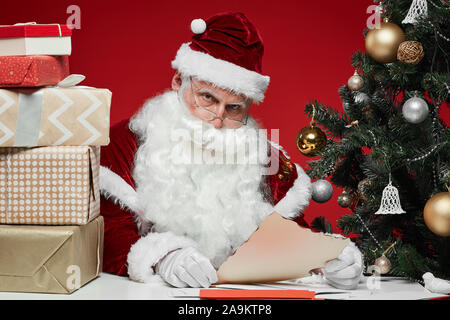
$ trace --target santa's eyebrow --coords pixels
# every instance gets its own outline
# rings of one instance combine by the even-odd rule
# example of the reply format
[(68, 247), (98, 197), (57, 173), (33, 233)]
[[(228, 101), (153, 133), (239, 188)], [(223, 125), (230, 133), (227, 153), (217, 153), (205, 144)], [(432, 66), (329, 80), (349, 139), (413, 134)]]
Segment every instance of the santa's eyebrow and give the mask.
[(208, 88), (203, 88), (198, 90), (200, 91), (198, 92), (203, 93), (207, 93), (211, 95), (214, 99), (219, 100), (221, 100), (215, 95), (217, 94), (210, 89)]
[[(207, 88), (203, 88), (198, 90), (200, 91), (198, 92), (202, 93), (206, 93), (210, 94), (213, 98), (219, 101), (221, 100), (218, 97), (217, 99), (216, 93), (211, 90), (212, 89)], [(246, 101), (244, 100), (242, 101), (229, 103), (228, 105), (241, 105), (239, 106), (245, 107), (246, 105)]]
[(238, 105), (245, 108), (247, 106), (246, 101), (241, 101), (237, 102), (230, 103), (227, 105)]

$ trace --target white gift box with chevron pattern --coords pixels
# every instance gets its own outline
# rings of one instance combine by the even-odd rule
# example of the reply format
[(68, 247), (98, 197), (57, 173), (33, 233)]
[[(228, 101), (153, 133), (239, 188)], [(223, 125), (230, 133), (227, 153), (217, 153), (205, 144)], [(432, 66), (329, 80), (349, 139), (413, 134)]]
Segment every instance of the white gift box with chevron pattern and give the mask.
[(56, 146), (63, 145), (72, 146), (105, 145), (109, 144), (110, 110), (112, 93), (107, 89), (102, 89), (80, 86), (68, 87), (70, 88), (54, 87), (45, 87), (41, 89), (0, 89), (0, 147), (17, 147)]
[(10, 147), (6, 148), (0, 148), (0, 224), (68, 225), (83, 225), (97, 217), (100, 213), (99, 174), (100, 146), (53, 146), (51, 147), (19, 148)]

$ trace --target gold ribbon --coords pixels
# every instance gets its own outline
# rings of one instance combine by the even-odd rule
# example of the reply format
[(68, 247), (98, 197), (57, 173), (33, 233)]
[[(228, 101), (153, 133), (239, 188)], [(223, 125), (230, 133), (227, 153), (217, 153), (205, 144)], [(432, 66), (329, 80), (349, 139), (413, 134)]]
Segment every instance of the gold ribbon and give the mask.
[(358, 126), (359, 123), (358, 120), (354, 120), (356, 121), (352, 121), (350, 124), (345, 126), (346, 128), (350, 128)]
[(312, 106), (313, 110), (312, 111), (312, 116), (310, 124), (311, 129), (314, 126), (315, 120), (316, 109), (314, 103)]

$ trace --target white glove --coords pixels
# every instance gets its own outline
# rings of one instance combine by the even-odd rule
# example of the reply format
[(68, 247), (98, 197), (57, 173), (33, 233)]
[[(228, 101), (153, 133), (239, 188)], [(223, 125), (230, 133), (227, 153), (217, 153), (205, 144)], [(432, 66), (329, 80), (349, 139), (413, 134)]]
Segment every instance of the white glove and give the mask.
[(156, 264), (156, 272), (168, 283), (176, 287), (202, 287), (206, 288), (218, 281), (216, 271), (209, 260), (195, 249), (192, 247), (181, 248), (170, 253)]
[(362, 275), (363, 267), (363, 258), (361, 253), (354, 243), (350, 242), (344, 249), (337, 259), (329, 261), (322, 270), (327, 281), (331, 285), (337, 288), (346, 290), (350, 289), (354, 289), (357, 287)]

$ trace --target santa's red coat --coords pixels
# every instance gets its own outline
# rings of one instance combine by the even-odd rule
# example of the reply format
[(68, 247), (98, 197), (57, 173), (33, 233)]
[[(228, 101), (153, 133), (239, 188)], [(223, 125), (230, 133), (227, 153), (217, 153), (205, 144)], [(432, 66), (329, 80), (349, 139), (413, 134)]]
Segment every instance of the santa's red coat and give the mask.
[[(141, 237), (139, 233), (134, 214), (126, 209), (122, 209), (120, 205), (101, 196), (101, 214), (104, 218), (105, 225), (104, 242), (103, 271), (123, 276), (128, 276), (127, 259), (128, 254), (132, 245), (138, 241)], [(135, 185), (132, 174), (134, 165), (135, 154), (139, 146), (137, 138), (129, 128), (129, 119), (126, 119), (111, 127), (110, 134), (110, 144), (101, 148), (101, 165), (109, 169), (118, 175), (127, 183), (135, 189)], [(274, 206), (279, 203), (281, 199), (288, 198), (286, 195), (293, 187), (295, 182), (299, 176), (299, 170), (301, 170), (302, 178), (309, 181), (303, 171), (289, 160), (285, 153), (279, 151), (279, 168), (277, 174), (268, 176), (267, 181), (270, 187)], [(304, 227), (308, 227), (300, 211), (287, 216), (294, 220), (300, 225)], [(289, 204), (282, 206), (291, 208), (295, 211), (299, 211), (295, 198), (296, 194), (290, 194)], [(301, 195), (299, 197), (303, 203), (300, 207), (304, 207), (310, 196)]]

